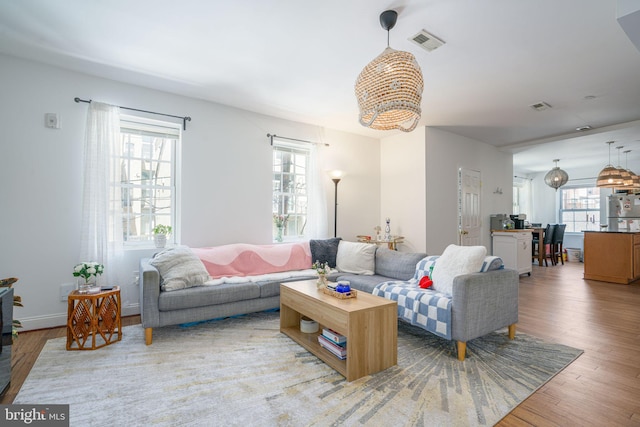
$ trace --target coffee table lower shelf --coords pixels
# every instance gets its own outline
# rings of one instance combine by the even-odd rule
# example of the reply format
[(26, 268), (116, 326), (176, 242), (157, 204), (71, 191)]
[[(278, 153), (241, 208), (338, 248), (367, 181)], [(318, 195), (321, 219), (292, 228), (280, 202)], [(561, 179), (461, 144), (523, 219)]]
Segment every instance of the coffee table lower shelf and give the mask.
[[(288, 327), (281, 330), (287, 336), (320, 359), (325, 363), (345, 377), (347, 377), (347, 363), (346, 359), (340, 359), (329, 351), (319, 345), (318, 339), (319, 333), (302, 333), (299, 328), (293, 327)], [(322, 324), (320, 327), (320, 332), (322, 329)]]

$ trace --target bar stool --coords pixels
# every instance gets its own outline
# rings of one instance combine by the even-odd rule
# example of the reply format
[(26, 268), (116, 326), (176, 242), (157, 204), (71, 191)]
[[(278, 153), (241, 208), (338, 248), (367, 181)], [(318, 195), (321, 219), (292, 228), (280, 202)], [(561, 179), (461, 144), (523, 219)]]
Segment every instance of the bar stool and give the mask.
[(564, 265), (563, 250), (563, 237), (565, 232), (566, 224), (554, 224), (553, 240), (551, 245), (551, 249), (553, 256), (554, 260), (554, 264), (558, 264), (558, 256), (563, 266)]

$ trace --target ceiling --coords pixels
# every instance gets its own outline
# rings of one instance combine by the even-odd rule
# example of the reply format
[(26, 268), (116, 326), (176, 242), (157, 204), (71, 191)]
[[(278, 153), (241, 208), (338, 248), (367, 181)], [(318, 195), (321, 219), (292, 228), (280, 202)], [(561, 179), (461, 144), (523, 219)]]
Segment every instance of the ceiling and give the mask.
[[(398, 22), (390, 33), (390, 46), (416, 55), (425, 79), (420, 125), (437, 127), (514, 152), (514, 168), (523, 173), (544, 172), (553, 166), (552, 160), (559, 157), (563, 168), (581, 167), (589, 163), (605, 166), (608, 139), (632, 149), (628, 162), (640, 164), (640, 54), (617, 20), (618, 3), (632, 0), (547, 0), (529, 1), (489, 0), (328, 0), (316, 2), (293, 0), (263, 1), (169, 0), (24, 0), (0, 2), (0, 52), (107, 78), (207, 100), (291, 120), (376, 137), (392, 135), (391, 131), (374, 131), (360, 126), (353, 84), (363, 67), (386, 48), (387, 34), (379, 25), (379, 14), (388, 8), (398, 11)], [(444, 41), (445, 45), (430, 53), (407, 40), (423, 29)], [(528, 106), (543, 101), (553, 108), (538, 112)], [(591, 125), (592, 130), (578, 134), (576, 127)]]

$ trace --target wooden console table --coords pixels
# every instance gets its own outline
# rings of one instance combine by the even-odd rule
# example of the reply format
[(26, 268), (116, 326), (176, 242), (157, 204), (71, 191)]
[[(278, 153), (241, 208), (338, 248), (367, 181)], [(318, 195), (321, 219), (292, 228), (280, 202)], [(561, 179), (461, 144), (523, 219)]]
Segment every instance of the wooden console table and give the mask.
[(379, 240), (377, 238), (366, 235), (356, 235), (358, 242), (360, 242), (381, 245), (387, 245), (388, 248), (392, 250), (397, 250), (397, 245), (404, 242), (404, 236), (397, 236), (393, 235), (388, 239), (383, 238)]
[(76, 290), (68, 295), (67, 341), (66, 350), (94, 350), (121, 340), (122, 336), (121, 317), (121, 305), (120, 288), (116, 286), (111, 290), (102, 291), (95, 293), (80, 293)]

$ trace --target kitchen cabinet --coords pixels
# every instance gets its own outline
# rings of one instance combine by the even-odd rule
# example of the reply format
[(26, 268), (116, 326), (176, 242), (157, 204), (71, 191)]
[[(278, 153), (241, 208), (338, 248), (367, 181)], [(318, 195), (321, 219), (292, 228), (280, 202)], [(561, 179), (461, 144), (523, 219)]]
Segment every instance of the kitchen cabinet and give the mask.
[(492, 255), (501, 257), (506, 268), (516, 270), (521, 274), (526, 273), (531, 276), (532, 266), (531, 258), (532, 256), (532, 234), (531, 230), (526, 230), (517, 229), (513, 230), (508, 230), (492, 231)]
[(628, 284), (640, 278), (640, 233), (632, 232), (584, 231), (584, 278), (594, 280), (616, 283)]

